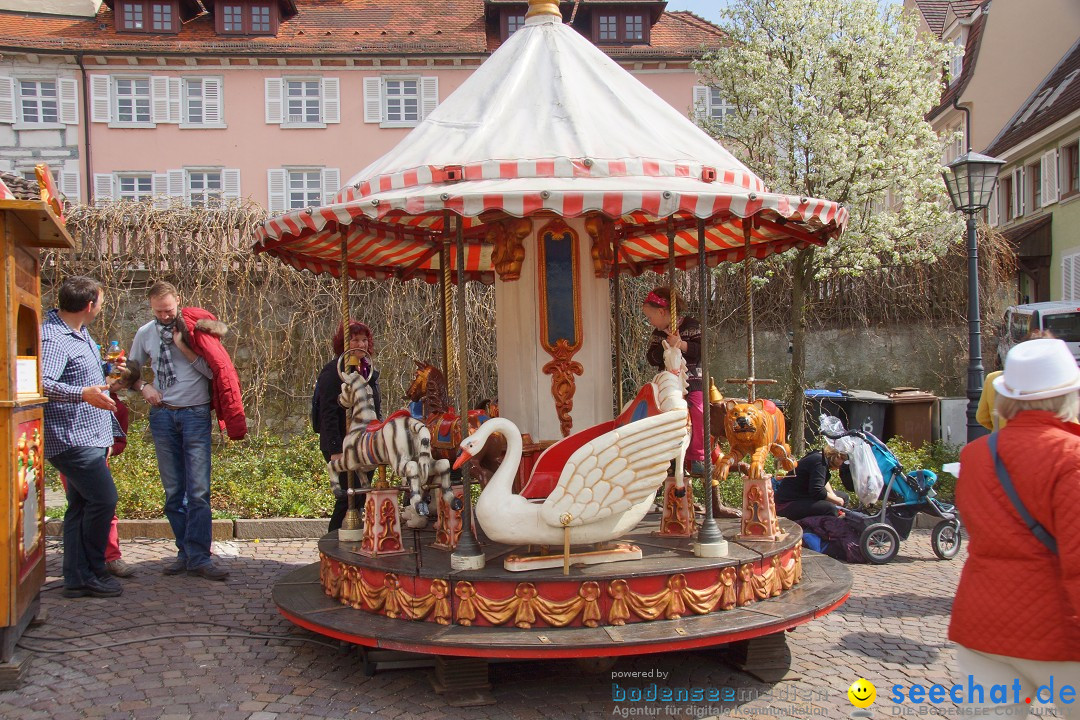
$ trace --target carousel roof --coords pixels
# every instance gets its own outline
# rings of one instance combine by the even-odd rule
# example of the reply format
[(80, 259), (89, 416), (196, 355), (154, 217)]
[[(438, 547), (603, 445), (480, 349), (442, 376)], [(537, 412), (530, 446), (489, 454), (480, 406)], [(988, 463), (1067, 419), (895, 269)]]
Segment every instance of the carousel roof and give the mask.
[[(258, 229), (255, 251), (269, 253), (300, 269), (338, 274), (345, 240), (352, 277), (418, 277), (435, 283), (441, 274), (439, 248), (456, 234), (450, 215), (462, 217), (466, 279), (493, 282), (492, 247), (486, 240), (490, 223), (511, 217), (604, 215), (622, 247), (617, 270), (635, 272), (667, 269), (669, 230), (676, 232), (676, 264), (683, 269), (697, 265), (698, 220), (704, 220), (708, 263), (737, 260), (744, 256), (743, 219), (750, 218), (752, 252), (757, 258), (811, 244), (821, 244), (843, 231), (848, 212), (834, 202), (767, 192), (762, 180), (689, 119), (634, 78), (582, 36), (550, 14), (529, 18), (488, 60), (391, 151), (351, 178), (330, 205), (297, 210), (269, 219)], [(456, 275), (455, 253), (451, 253), (451, 271)]]

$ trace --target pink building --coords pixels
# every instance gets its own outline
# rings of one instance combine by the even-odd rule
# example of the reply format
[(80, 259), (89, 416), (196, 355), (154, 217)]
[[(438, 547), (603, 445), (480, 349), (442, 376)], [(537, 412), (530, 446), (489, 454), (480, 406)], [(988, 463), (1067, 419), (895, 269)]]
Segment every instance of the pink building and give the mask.
[[(222, 198), (249, 197), (274, 212), (326, 202), (346, 178), (389, 150), (471, 74), (499, 44), (523, 23), (527, 0), (208, 0), (107, 0), (97, 8), (95, 0), (41, 0), (34, 12), (0, 11), (0, 168), (25, 173), (44, 160), (57, 171), (62, 190), (87, 202), (154, 196), (163, 204), (211, 205)], [(724, 38), (719, 28), (688, 12), (666, 12), (663, 0), (576, 0), (561, 3), (563, 17), (671, 105), (683, 112), (723, 113), (724, 102), (698, 83), (689, 63), (704, 47), (718, 47)]]

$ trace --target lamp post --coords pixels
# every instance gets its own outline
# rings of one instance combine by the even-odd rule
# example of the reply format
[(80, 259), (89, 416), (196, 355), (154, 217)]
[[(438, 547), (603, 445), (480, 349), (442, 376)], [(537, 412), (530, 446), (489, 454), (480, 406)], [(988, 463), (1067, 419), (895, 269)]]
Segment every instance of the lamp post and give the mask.
[(942, 175), (954, 208), (967, 215), (969, 360), (967, 379), (967, 442), (971, 441), (985, 434), (986, 430), (976, 420), (977, 409), (983, 384), (983, 368), (981, 352), (981, 333), (978, 270), (978, 254), (975, 215), (988, 206), (991, 195), (998, 181), (998, 172), (1004, 162), (995, 158), (969, 151), (948, 165)]

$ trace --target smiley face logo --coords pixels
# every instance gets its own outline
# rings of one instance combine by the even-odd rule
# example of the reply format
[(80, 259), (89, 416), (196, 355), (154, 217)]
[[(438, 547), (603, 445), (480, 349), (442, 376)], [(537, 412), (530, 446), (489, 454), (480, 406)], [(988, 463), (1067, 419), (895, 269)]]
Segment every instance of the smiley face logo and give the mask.
[(875, 686), (864, 678), (860, 678), (851, 685), (848, 690), (848, 697), (853, 706), (860, 708), (866, 708), (873, 704), (876, 698), (876, 690)]

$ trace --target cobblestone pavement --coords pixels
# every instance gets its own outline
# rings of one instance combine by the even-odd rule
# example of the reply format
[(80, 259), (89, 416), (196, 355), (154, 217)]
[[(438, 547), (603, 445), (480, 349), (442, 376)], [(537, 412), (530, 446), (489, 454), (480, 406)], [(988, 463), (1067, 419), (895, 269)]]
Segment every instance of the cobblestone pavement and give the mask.
[[(321, 639), (281, 619), (270, 600), (270, 589), (279, 575), (318, 559), (314, 540), (233, 542), (222, 549), (236, 555), (218, 560), (233, 573), (225, 584), (187, 576), (166, 577), (159, 572), (173, 552), (170, 541), (125, 541), (124, 558), (138, 566), (139, 574), (125, 583), (125, 595), (116, 599), (63, 599), (57, 589), (61, 550), (54, 544), (49, 547), (49, 582), (43, 596), (48, 622), (28, 631), (23, 643), (41, 648), (113, 645), (84, 652), (36, 655), (27, 680), (18, 691), (0, 693), (0, 717), (23, 720), (85, 718), (182, 718), (281, 720), (305, 718), (500, 719), (634, 717), (850, 717), (846, 688), (862, 675), (878, 687), (877, 717), (894, 715), (885, 698), (893, 684), (956, 682), (953, 649), (946, 637), (949, 610), (964, 556), (950, 562), (936, 561), (929, 547), (929, 532), (915, 530), (892, 564), (878, 567), (851, 566), (856, 580), (849, 600), (841, 609), (787, 634), (795, 679), (766, 685), (735, 669), (718, 650), (619, 659), (611, 670), (589, 675), (570, 661), (505, 663), (492, 666), (494, 706), (453, 708), (431, 690), (427, 669), (387, 670), (367, 678), (358, 651), (279, 638)], [(734, 688), (738, 695), (734, 702), (672, 703), (613, 703), (612, 684), (647, 689), (651, 681), (620, 674), (635, 671), (670, 673), (662, 683), (672, 687)], [(274, 634), (275, 638), (243, 637), (239, 633)], [(951, 706), (940, 706), (932, 714), (947, 714)], [(49, 643), (45, 638), (79, 638)], [(145, 640), (162, 634), (180, 637)]]

